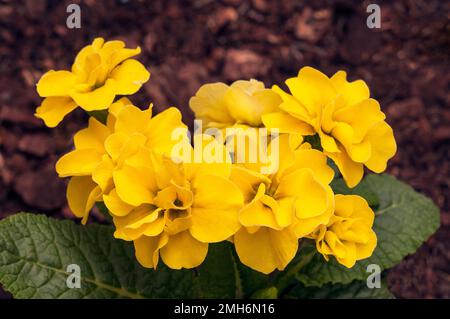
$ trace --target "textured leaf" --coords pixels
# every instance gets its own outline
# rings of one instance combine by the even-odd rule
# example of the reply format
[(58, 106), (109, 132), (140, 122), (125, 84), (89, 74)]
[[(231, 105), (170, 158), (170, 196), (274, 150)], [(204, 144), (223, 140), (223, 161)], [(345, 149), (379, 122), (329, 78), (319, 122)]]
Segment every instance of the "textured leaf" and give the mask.
[[(17, 298), (176, 298), (180, 297), (189, 298), (198, 296), (199, 292), (198, 279), (192, 270), (172, 271), (160, 263), (157, 271), (143, 268), (135, 261), (134, 250), (131, 243), (113, 239), (112, 228), (98, 225), (78, 226), (70, 221), (60, 221), (41, 215), (21, 213), (0, 221), (0, 284)], [(66, 272), (68, 264), (78, 264), (81, 269), (81, 288), (68, 289), (66, 282), (69, 274)]]
[(232, 246), (229, 242), (224, 242), (222, 243), (209, 245), (209, 251), (206, 259), (198, 269), (199, 273), (200, 294), (202, 298), (235, 298), (237, 292), (236, 285), (236, 271), (234, 265)]
[(278, 290), (277, 288), (272, 286), (272, 287), (261, 289), (256, 291), (251, 297), (253, 299), (277, 299), (278, 297)]
[(365, 260), (359, 261), (351, 270), (337, 263), (333, 257), (328, 263), (318, 253), (313, 257), (312, 261), (302, 268), (297, 275), (297, 279), (307, 286), (321, 286), (327, 283), (349, 283), (356, 279), (365, 280), (369, 274), (365, 271), (368, 264), (378, 264), (382, 270), (389, 268), (397, 264), (407, 255), (415, 252), (417, 248), (435, 232), (439, 226), (439, 211), (435, 204), (428, 198), (412, 189), (409, 185), (403, 183), (388, 175), (369, 175), (361, 182), (360, 186), (352, 191), (356, 193), (362, 190), (366, 193), (374, 193), (379, 200), (374, 226), (378, 239), (378, 245), (372, 256)]
[(266, 275), (251, 269), (240, 262), (236, 252), (232, 255), (234, 256), (236, 276), (237, 288), (237, 292), (236, 296), (239, 298), (247, 298), (252, 296), (257, 291), (268, 287), (271, 283), (269, 275)]
[(390, 299), (395, 298), (388, 289), (385, 281), (382, 281), (380, 288), (369, 289), (364, 281), (354, 281), (347, 285), (339, 284), (327, 284), (321, 287), (306, 287), (301, 284), (296, 285), (285, 297), (291, 299), (343, 299)]

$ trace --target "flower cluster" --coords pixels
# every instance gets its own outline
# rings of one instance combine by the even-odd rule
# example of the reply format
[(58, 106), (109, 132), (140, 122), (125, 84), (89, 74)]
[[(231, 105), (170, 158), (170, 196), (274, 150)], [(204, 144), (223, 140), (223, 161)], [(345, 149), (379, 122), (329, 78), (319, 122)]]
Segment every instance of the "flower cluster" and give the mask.
[[(139, 49), (126, 49), (122, 42), (96, 39), (92, 44), (82, 49), (76, 58), (71, 71), (50, 71), (43, 75), (37, 86), (38, 93), (45, 98), (35, 114), (53, 128), (78, 105), (86, 111), (103, 110), (104, 116), (90, 116), (88, 126), (74, 135), (74, 149), (59, 159), (56, 169), (60, 177), (70, 177), (67, 193), (69, 207), (85, 224), (95, 203), (103, 202), (112, 218), (116, 238), (134, 242), (137, 261), (145, 267), (156, 268), (160, 259), (172, 269), (195, 268), (205, 260), (209, 244), (227, 240), (233, 243), (240, 261), (254, 270), (267, 274), (277, 269), (282, 271), (296, 255), (302, 238), (315, 240), (317, 250), (327, 260), (333, 255), (340, 264), (350, 268), (359, 260), (371, 256), (378, 240), (373, 229), (374, 213), (365, 200), (360, 196), (335, 194), (329, 184), (336, 177), (328, 159), (334, 162), (349, 187), (357, 185), (362, 178), (364, 166), (377, 173), (384, 171), (388, 160), (395, 154), (396, 146), (392, 130), (388, 125), (377, 101), (369, 97), (369, 90), (363, 81), (348, 82), (342, 70), (330, 78), (310, 67), (302, 68), (297, 77), (286, 80), (290, 94), (275, 86), (268, 88), (256, 80), (204, 84), (189, 101), (198, 121), (203, 121), (205, 131), (194, 138), (192, 146), (189, 132), (177, 108), (171, 107), (153, 117), (151, 105), (143, 110), (124, 97), (116, 100), (116, 96), (134, 94), (149, 77), (148, 71), (138, 62), (130, 58), (139, 53)], [(230, 128), (242, 128), (220, 139), (209, 131), (212, 127), (221, 132)], [(243, 144), (224, 145), (226, 141), (238, 139), (245, 134)], [(266, 129), (249, 139), (248, 131)], [(256, 150), (249, 147), (256, 140)]]

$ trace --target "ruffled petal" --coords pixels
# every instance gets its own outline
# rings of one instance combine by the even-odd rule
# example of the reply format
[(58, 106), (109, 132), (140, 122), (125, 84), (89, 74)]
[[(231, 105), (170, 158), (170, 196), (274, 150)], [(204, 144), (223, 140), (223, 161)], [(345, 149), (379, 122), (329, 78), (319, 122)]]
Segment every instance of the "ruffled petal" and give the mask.
[(116, 90), (116, 84), (114, 80), (108, 79), (104, 85), (90, 92), (83, 93), (77, 92), (72, 92), (70, 95), (78, 105), (82, 108), (87, 111), (102, 110), (107, 109), (112, 103), (117, 93)]
[(167, 244), (168, 240), (168, 236), (162, 234), (162, 235), (155, 237), (142, 236), (134, 241), (135, 253), (136, 258), (143, 267), (156, 269), (158, 263), (159, 257), (159, 250)]
[(189, 231), (184, 231), (172, 236), (171, 235), (167, 244), (161, 250), (161, 257), (166, 265), (173, 269), (192, 268), (199, 266), (204, 260), (207, 254), (208, 248), (208, 244), (199, 241), (192, 237)]
[(264, 274), (268, 274), (276, 269), (283, 270), (294, 257), (298, 248), (298, 241), (294, 234), (288, 228), (280, 231), (270, 229), (262, 226), (259, 230), (251, 234), (244, 228), (238, 231), (234, 237), (234, 242), (240, 261), (247, 266)]
[(209, 122), (215, 122), (224, 124), (227, 123), (231, 125), (234, 124), (234, 120), (228, 112), (228, 108), (223, 99), (225, 94), (229, 87), (223, 83), (209, 83), (211, 84), (206, 84), (200, 87), (195, 96), (190, 99), (189, 105), (195, 114), (197, 118), (202, 119), (207, 126)]
[(365, 140), (370, 142), (371, 144), (372, 151), (370, 159), (364, 163), (369, 169), (376, 173), (380, 173), (384, 171), (387, 165), (387, 161), (394, 156), (397, 150), (397, 147), (392, 128), (385, 122), (380, 122), (373, 127), (368, 132)]
[(147, 144), (148, 147), (156, 149), (164, 154), (171, 155), (174, 145), (180, 141), (173, 139), (173, 135), (176, 130), (180, 130), (182, 132), (187, 136), (187, 129), (186, 125), (182, 121), (182, 116), (179, 110), (174, 107), (170, 107), (157, 115), (151, 119), (146, 133), (149, 136)]
[(112, 215), (117, 216), (119, 217), (128, 215), (135, 207), (126, 203), (119, 198), (115, 189), (112, 189), (110, 193), (108, 194), (103, 195), (103, 200), (106, 206), (111, 213)]
[(366, 99), (356, 104), (350, 105), (342, 108), (333, 113), (333, 117), (335, 121), (343, 122), (348, 124), (352, 127), (353, 131), (353, 138), (352, 143), (358, 143), (362, 142), (364, 138), (367, 133), (375, 124), (379, 122), (384, 121), (385, 117), (384, 113), (380, 109), (380, 105), (376, 100), (372, 99)]
[(113, 173), (115, 166), (113, 162), (109, 156), (104, 154), (101, 161), (95, 168), (92, 172), (92, 178), (99, 186), (103, 192), (109, 192), (113, 185)]
[(94, 170), (100, 163), (102, 159), (102, 154), (93, 149), (83, 149), (81, 150), (75, 150), (66, 154), (60, 158), (56, 164), (56, 170), (60, 177), (75, 176), (82, 176), (91, 175)]
[(88, 127), (77, 132), (74, 137), (74, 144), (76, 149), (95, 149), (99, 151), (104, 151), (104, 143), (106, 139), (110, 133), (109, 129), (103, 124), (93, 117), (90, 117)]
[(63, 119), (63, 118), (77, 107), (77, 104), (69, 97), (48, 97), (43, 100), (41, 106), (37, 107), (35, 115), (37, 118), (41, 118), (47, 126), (52, 128), (57, 126)]
[(201, 175), (196, 178), (193, 184), (194, 200), (193, 207), (200, 208), (232, 209), (239, 209), (243, 204), (243, 197), (238, 187), (230, 181), (222, 177), (214, 175), (205, 175)]
[(272, 129), (278, 129), (280, 133), (292, 133), (304, 135), (310, 135), (314, 134), (314, 130), (312, 126), (307, 123), (296, 118), (292, 116), (287, 113), (275, 112), (277, 113), (270, 113), (262, 115), (262, 121), (267, 128)]
[(325, 107), (329, 103), (336, 98), (336, 92), (329, 78), (321, 72), (311, 67), (303, 67), (299, 72), (298, 77), (288, 79), (286, 83), (294, 97), (299, 101), (308, 109), (308, 113), (312, 115), (321, 115), (321, 108)]
[(150, 74), (142, 64), (138, 60), (130, 59), (125, 61), (117, 67), (111, 72), (110, 77), (115, 80), (115, 93), (118, 95), (128, 95), (136, 93), (141, 87), (143, 83), (147, 82), (150, 78)]
[(338, 93), (344, 100), (344, 104), (348, 105), (352, 105), (369, 98), (370, 92), (368, 87), (365, 82), (361, 80), (357, 80), (352, 82), (347, 82), (346, 76), (347, 76), (345, 71), (339, 71), (330, 78), (332, 84)]
[(38, 94), (42, 97), (60, 97), (69, 96), (71, 91), (76, 84), (77, 80), (76, 76), (72, 73), (68, 71), (57, 71), (51, 70), (44, 74), (41, 78), (37, 84), (37, 90)]
[(269, 178), (264, 175), (242, 167), (233, 164), (230, 179), (234, 184), (238, 186), (242, 193), (244, 197), (244, 202), (249, 203), (255, 196), (258, 186), (262, 183), (268, 184), (271, 182)]
[(351, 187), (355, 187), (361, 180), (363, 176), (364, 171), (363, 164), (352, 161), (346, 152), (343, 150), (338, 153), (330, 153), (326, 152), (325, 154), (333, 160), (339, 169), (342, 174), (347, 186)]
[(89, 213), (96, 201), (100, 200), (101, 196), (101, 192), (97, 185), (94, 183), (90, 177), (86, 176), (87, 177), (72, 177), (68, 183), (67, 192), (67, 198), (69, 207), (76, 217), (83, 218), (82, 222), (85, 224), (87, 220)]
[(154, 173), (153, 171), (147, 168), (139, 167), (133, 167), (126, 165), (121, 170), (116, 170), (113, 174), (113, 178), (117, 193), (121, 200), (131, 205), (138, 206), (145, 203), (152, 203), (157, 188)]

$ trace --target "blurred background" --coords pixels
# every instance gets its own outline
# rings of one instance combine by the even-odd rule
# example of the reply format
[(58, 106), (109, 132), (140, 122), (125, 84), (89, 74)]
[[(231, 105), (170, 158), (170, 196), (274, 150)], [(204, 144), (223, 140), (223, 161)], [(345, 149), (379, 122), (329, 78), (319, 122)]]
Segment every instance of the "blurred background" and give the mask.
[[(188, 108), (188, 100), (202, 84), (214, 81), (230, 82), (239, 79), (258, 78), (269, 86), (296, 75), (301, 66), (311, 65), (330, 75), (341, 69), (346, 70), (350, 80), (364, 79), (370, 87), (372, 96), (380, 101), (388, 123), (393, 127), (398, 145), (397, 155), (390, 161), (388, 172), (432, 198), (441, 209), (441, 229), (415, 253), (389, 272), (388, 283), (397, 298), (450, 298), (450, 146), (450, 2), (438, 0), (367, 1), (223, 0), (172, 1), (164, 0), (139, 1), (135, 0), (103, 1), (0, 0), (0, 219), (20, 211), (43, 213), (58, 218), (73, 218), (67, 206), (65, 196), (65, 181), (58, 178), (54, 170), (55, 161), (72, 147), (71, 135), (86, 124), (87, 117), (80, 108), (71, 114), (55, 129), (48, 129), (32, 114), (41, 101), (35, 90), (35, 84), (43, 73), (51, 69), (69, 69), (77, 52), (99, 35), (108, 40), (121, 39), (130, 47), (142, 46), (142, 54), (137, 58), (152, 71), (151, 78), (131, 100), (143, 108), (153, 101), (157, 113), (173, 104), (182, 110), (185, 122), (192, 124), (193, 115)], [(368, 29), (366, 8), (371, 2), (381, 6), (381, 29)], [(68, 29), (66, 8), (72, 2), (81, 6), (81, 29)], [(102, 222), (102, 216), (94, 211), (94, 220)], [(0, 289), (0, 298), (10, 297)]]

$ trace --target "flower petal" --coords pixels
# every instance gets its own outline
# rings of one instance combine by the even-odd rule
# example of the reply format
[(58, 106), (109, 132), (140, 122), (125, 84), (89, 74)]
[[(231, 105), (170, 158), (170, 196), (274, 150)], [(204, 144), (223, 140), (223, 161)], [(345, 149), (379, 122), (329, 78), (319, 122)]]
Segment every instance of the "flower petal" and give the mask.
[(143, 83), (147, 82), (150, 78), (150, 74), (142, 64), (138, 60), (130, 59), (125, 61), (114, 69), (111, 73), (110, 77), (116, 81), (115, 91), (116, 95), (128, 95), (136, 93), (141, 87)]
[(241, 262), (251, 268), (265, 274), (269, 274), (276, 269), (283, 270), (294, 257), (298, 248), (298, 240), (289, 228), (279, 231), (270, 229), (262, 226), (259, 230), (251, 234), (244, 228), (238, 231), (234, 237), (234, 241), (237, 253)]
[(67, 198), (69, 207), (76, 217), (83, 218), (82, 222), (85, 224), (90, 211), (95, 203), (95, 202), (99, 200), (101, 196), (101, 192), (97, 185), (94, 183), (90, 177), (86, 176), (87, 177), (72, 177), (68, 183), (67, 192)]
[(312, 124), (310, 120), (310, 115), (307, 108), (299, 101), (293, 96), (285, 92), (279, 87), (275, 84), (271, 89), (276, 93), (282, 98), (283, 102), (279, 106), (280, 109), (285, 112), (298, 119), (307, 123)]
[(91, 175), (94, 170), (100, 163), (102, 159), (102, 154), (93, 149), (83, 149), (81, 150), (75, 150), (66, 154), (60, 158), (56, 164), (56, 170), (60, 177), (75, 176), (82, 176)]
[(109, 62), (109, 66), (113, 68), (122, 62), (128, 59), (141, 53), (141, 49), (139, 46), (134, 49), (124, 48), (117, 50), (111, 54)]
[(332, 168), (327, 164), (327, 157), (321, 152), (314, 149), (310, 149), (300, 148), (295, 151), (295, 158), (294, 162), (292, 166), (285, 170), (285, 174), (289, 174), (295, 170), (303, 168), (308, 168), (312, 171), (315, 178), (323, 184), (329, 184), (332, 180), (334, 176), (334, 172)]
[(225, 240), (234, 235), (241, 225), (239, 223), (237, 215), (237, 210), (231, 210), (211, 208), (197, 208), (193, 207), (191, 211), (192, 216), (192, 225), (190, 228), (191, 235), (196, 239), (202, 242), (209, 243), (216, 243)]
[(336, 92), (329, 78), (321, 72), (311, 67), (303, 67), (299, 72), (298, 77), (288, 79), (286, 83), (294, 97), (304, 105), (308, 110), (309, 114), (314, 115), (320, 115), (321, 108), (325, 106), (336, 97)]
[(48, 97), (43, 100), (42, 104), (36, 109), (35, 116), (42, 119), (48, 127), (52, 128), (57, 126), (63, 119), (63, 118), (77, 107), (77, 104), (69, 97)]
[(156, 183), (154, 173), (151, 169), (140, 167), (132, 167), (125, 164), (120, 170), (116, 170), (113, 174), (113, 178), (117, 193), (121, 200), (131, 205), (138, 206), (145, 203), (152, 203), (155, 195), (156, 187)]
[(154, 148), (163, 153), (169, 155), (171, 154), (173, 146), (180, 141), (177, 140), (172, 140), (172, 133), (178, 130), (184, 131), (187, 136), (187, 129), (186, 125), (182, 121), (182, 117), (181, 113), (178, 109), (174, 107), (170, 107), (157, 115), (151, 119), (146, 133), (148, 134), (148, 144), (147, 144), (150, 148)]
[(272, 129), (278, 129), (280, 133), (293, 133), (305, 135), (310, 135), (314, 134), (314, 130), (312, 126), (307, 123), (296, 118), (292, 116), (287, 113), (275, 112), (277, 113), (270, 113), (262, 115), (262, 121), (267, 128)]
[(113, 79), (108, 79), (104, 85), (90, 92), (81, 93), (79, 92), (72, 92), (70, 95), (80, 107), (87, 111), (102, 110), (107, 109), (112, 103), (117, 93), (116, 90), (116, 84)]
[(158, 263), (159, 257), (159, 250), (167, 244), (168, 240), (168, 236), (162, 234), (162, 235), (155, 237), (142, 236), (134, 241), (135, 253), (136, 258), (143, 267), (156, 269)]
[(346, 105), (352, 105), (369, 98), (370, 92), (368, 87), (365, 82), (361, 80), (357, 80), (352, 82), (347, 82), (346, 76), (347, 76), (345, 71), (339, 71), (333, 75), (330, 79), (332, 84), (336, 90), (342, 97), (344, 100)]
[(230, 179), (234, 184), (238, 186), (242, 193), (244, 197), (244, 202), (249, 203), (254, 197), (257, 189), (260, 184), (263, 183), (269, 184), (271, 182), (269, 178), (264, 175), (242, 167), (233, 164)]
[(76, 76), (72, 73), (68, 71), (57, 71), (51, 70), (44, 74), (41, 78), (37, 84), (37, 90), (38, 94), (42, 97), (53, 97), (58, 96), (60, 97), (69, 96), (71, 91), (76, 84)]
[[(144, 133), (148, 130), (152, 114), (152, 110), (150, 106), (147, 110), (142, 110), (137, 107), (133, 105), (124, 105), (115, 115), (116, 119), (115, 124), (115, 132), (118, 132), (130, 134), (139, 132), (140, 133)], [(165, 131), (164, 134), (168, 134)]]
[(376, 100), (372, 99), (366, 99), (356, 104), (350, 105), (342, 108), (333, 113), (333, 117), (335, 121), (343, 122), (348, 124), (352, 127), (353, 131), (353, 143), (358, 143), (362, 142), (364, 138), (367, 133), (375, 124), (379, 122), (384, 121), (385, 115), (380, 109), (380, 105)]
[(196, 178), (193, 184), (194, 200), (193, 207), (200, 208), (232, 209), (239, 209), (243, 204), (243, 197), (238, 187), (230, 181), (222, 177), (214, 175), (201, 175)]
[(385, 170), (387, 165), (387, 161), (394, 156), (397, 150), (397, 147), (392, 128), (384, 121), (377, 124), (369, 130), (366, 136), (366, 141), (370, 141), (372, 150), (372, 153), (370, 159), (364, 163), (369, 169), (377, 173), (381, 173)]
[(223, 98), (229, 87), (223, 83), (211, 83), (201, 86), (200, 88), (196, 93), (196, 95), (189, 100), (189, 105), (195, 114), (197, 118), (202, 119), (205, 123), (207, 126), (209, 122), (226, 123), (231, 125), (234, 124), (234, 120), (228, 112), (228, 109)]
[(377, 245), (377, 238), (376, 233), (372, 230), (368, 233), (369, 237), (369, 240), (364, 244), (356, 244), (356, 256), (357, 260), (359, 260), (367, 258), (371, 256)]
[(88, 127), (77, 132), (74, 137), (74, 143), (76, 149), (95, 149), (100, 151), (104, 151), (104, 143), (106, 139), (110, 133), (109, 129), (103, 124), (93, 117), (90, 117)]
[(208, 244), (199, 241), (192, 237), (189, 231), (184, 231), (170, 237), (168, 243), (161, 250), (161, 257), (166, 265), (173, 269), (192, 268), (199, 266), (206, 257), (208, 249)]
[(203, 242), (217, 242), (222, 241), (233, 235), (239, 229), (240, 225), (238, 219), (238, 211), (243, 204), (243, 197), (237, 186), (225, 179), (220, 177), (209, 175), (203, 175), (195, 180), (194, 189), (194, 201), (191, 213), (192, 223), (190, 230), (191, 234), (197, 239)]
[(92, 179), (97, 183), (104, 193), (109, 192), (113, 185), (113, 181), (112, 176), (115, 166), (111, 159), (108, 155), (104, 154), (101, 161), (95, 168), (92, 172)]
[(112, 189), (110, 193), (108, 195), (104, 194), (103, 196), (103, 200), (106, 206), (111, 213), (112, 215), (117, 216), (119, 217), (128, 215), (135, 207), (124, 202), (119, 198), (117, 194), (116, 189)]
[(338, 153), (333, 153), (325, 152), (326, 155), (332, 159), (339, 169), (348, 187), (355, 187), (361, 180), (363, 176), (364, 171), (363, 164), (352, 161), (346, 152), (343, 150)]

